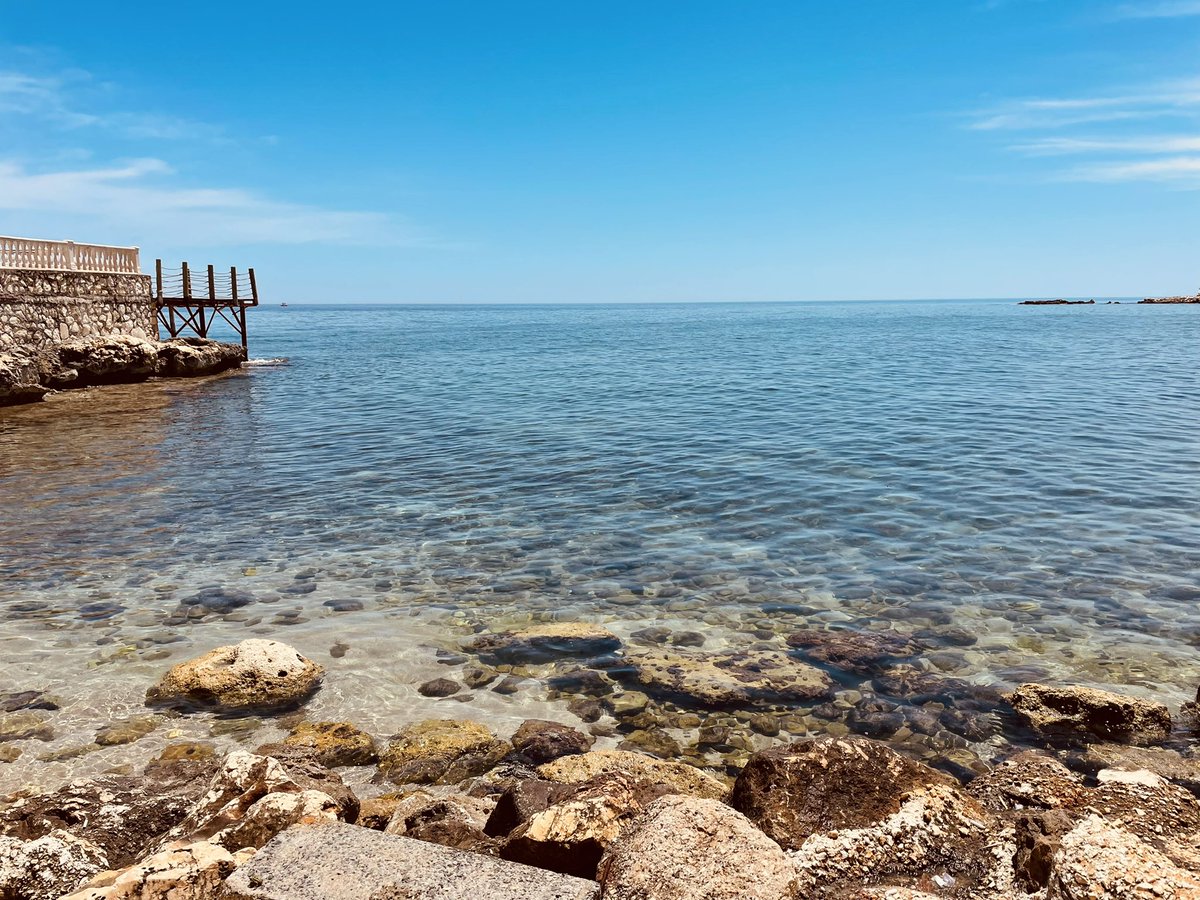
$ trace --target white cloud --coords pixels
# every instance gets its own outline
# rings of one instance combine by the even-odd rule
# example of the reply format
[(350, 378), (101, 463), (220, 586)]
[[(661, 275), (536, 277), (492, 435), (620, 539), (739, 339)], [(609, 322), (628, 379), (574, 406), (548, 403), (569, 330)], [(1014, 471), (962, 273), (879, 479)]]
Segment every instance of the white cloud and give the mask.
[(1200, 152), (1200, 136), (1146, 136), (1123, 139), (1074, 138), (1056, 137), (1037, 139), (1014, 145), (1010, 149), (1032, 156), (1051, 156), (1096, 153), (1125, 153), (1160, 154)]
[(1173, 158), (1081, 166), (1060, 174), (1064, 180), (1112, 183), (1138, 181), (1153, 181), (1173, 184), (1177, 186), (1200, 189), (1200, 156), (1182, 156)]
[(1111, 12), (1110, 18), (1119, 20), (1136, 19), (1155, 19), (1183, 17), (1200, 15), (1200, 0), (1155, 0), (1155, 2), (1127, 3), (1117, 7)]
[(1200, 79), (1164, 83), (1142, 91), (1089, 97), (1033, 98), (1013, 100), (975, 112), (969, 127), (976, 130), (1025, 130), (1058, 129), (1085, 124), (1173, 117), (1194, 118), (1200, 116)]
[(386, 245), (415, 245), (429, 243), (417, 230), (396, 222), (394, 218), (380, 213), (335, 210), (275, 200), (238, 188), (198, 188), (179, 185), (177, 176), (166, 162), (156, 159), (138, 159), (111, 166), (35, 172), (13, 161), (0, 161), (0, 211), (46, 214), (53, 213), (152, 236), (159, 241), (221, 245), (240, 243), (300, 244), (315, 243)]
[[(1022, 139), (1009, 144), (1007, 149), (1030, 157), (1095, 156), (1112, 159), (1063, 169), (1049, 174), (1050, 179), (1106, 183), (1146, 181), (1186, 188), (1200, 187), (1200, 136), (1196, 130), (1200, 117), (1200, 79), (1182, 79), (1100, 95), (1014, 99), (975, 113), (969, 127), (977, 131), (1022, 132)], [(1138, 133), (1138, 123), (1155, 121), (1154, 132)], [(1092, 126), (1089, 133), (1080, 133), (1080, 126)]]

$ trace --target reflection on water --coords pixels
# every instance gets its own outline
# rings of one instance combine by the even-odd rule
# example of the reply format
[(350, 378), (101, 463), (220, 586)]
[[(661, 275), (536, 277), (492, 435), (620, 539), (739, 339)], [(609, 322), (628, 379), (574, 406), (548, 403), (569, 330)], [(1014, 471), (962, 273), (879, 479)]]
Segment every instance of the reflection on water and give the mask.
[[(381, 734), (425, 715), (472, 715), (506, 728), (531, 715), (573, 720), (536, 682), (508, 697), (481, 690), (469, 704), (419, 698), (416, 683), (456, 671), (434, 657), (473, 630), (540, 618), (601, 620), (623, 637), (653, 624), (703, 632), (707, 649), (777, 641), (795, 628), (834, 625), (863, 630), (967, 630), (975, 643), (934, 649), (918, 662), (926, 670), (1000, 688), (1034, 677), (1112, 686), (1178, 703), (1195, 692), (1194, 644), (1200, 620), (1200, 456), (1197, 310), (1126, 306), (1034, 310), (1005, 304), (892, 303), (657, 307), (438, 307), (262, 310), (251, 353), (291, 360), (219, 379), (98, 389), (0, 413), (0, 690), (49, 689), (62, 700), (53, 742), (22, 741), (23, 758), (0, 769), (0, 785), (104, 768), (133, 757), (129, 747), (105, 748), (70, 762), (38, 764), (36, 755), (84, 744), (106, 718), (138, 711), (144, 690), (168, 664), (220, 643), (262, 633), (293, 643), (331, 669), (309, 716), (353, 720)], [(138, 756), (176, 736), (209, 737), (210, 719), (173, 719), (136, 745)], [(995, 736), (971, 751), (986, 756), (1003, 745)], [(250, 741), (276, 735), (269, 722)]]

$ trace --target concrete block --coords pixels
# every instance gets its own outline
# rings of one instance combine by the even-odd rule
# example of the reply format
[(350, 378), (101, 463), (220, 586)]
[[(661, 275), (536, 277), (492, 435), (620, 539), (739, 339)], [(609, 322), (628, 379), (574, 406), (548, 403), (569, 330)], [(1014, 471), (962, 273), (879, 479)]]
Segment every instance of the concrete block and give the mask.
[(225, 882), (228, 900), (484, 900), (599, 900), (601, 890), (597, 883), (490, 857), (342, 823), (292, 826), (263, 847), (250, 862), (236, 870)]

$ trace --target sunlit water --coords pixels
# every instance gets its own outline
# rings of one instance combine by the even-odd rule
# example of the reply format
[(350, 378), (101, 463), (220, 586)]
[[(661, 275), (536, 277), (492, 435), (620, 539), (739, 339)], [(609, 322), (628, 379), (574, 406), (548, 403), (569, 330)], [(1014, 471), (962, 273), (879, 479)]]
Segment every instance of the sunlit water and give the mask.
[[(290, 360), (215, 379), (104, 388), (0, 414), (0, 692), (46, 688), (60, 700), (52, 741), (21, 740), (22, 759), (0, 767), (0, 788), (54, 781), (144, 758), (170, 739), (211, 738), (211, 716), (175, 718), (141, 741), (51, 763), (37, 757), (86, 744), (108, 719), (141, 711), (144, 692), (169, 665), (220, 644), (258, 635), (286, 640), (330, 669), (308, 717), (349, 719), (383, 737), (414, 718), (471, 715), (506, 731), (530, 715), (579, 723), (534, 680), (510, 697), (479, 690), (469, 704), (419, 697), (417, 684), (462, 669), (438, 663), (436, 650), (455, 650), (472, 629), (548, 619), (601, 621), (623, 637), (652, 623), (705, 632), (707, 649), (746, 645), (766, 603), (792, 606), (770, 616), (784, 624), (913, 630), (953, 622), (980, 638), (958, 654), (954, 676), (1005, 688), (1031, 678), (1113, 687), (1177, 704), (1196, 693), (1200, 587), (1200, 308), (1121, 305), (1024, 309), (1009, 302), (860, 304), (270, 308), (252, 316), (252, 357)], [(268, 721), (254, 733), (217, 734), (218, 743), (253, 745), (284, 733)], [(208, 608), (196, 595), (214, 585), (240, 599)]]

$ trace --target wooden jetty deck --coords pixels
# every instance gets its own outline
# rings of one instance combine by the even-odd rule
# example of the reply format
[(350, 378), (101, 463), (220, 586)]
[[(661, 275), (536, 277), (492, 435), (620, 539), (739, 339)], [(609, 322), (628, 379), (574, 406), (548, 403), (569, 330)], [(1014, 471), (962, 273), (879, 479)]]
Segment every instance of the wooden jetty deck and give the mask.
[(204, 269), (194, 269), (185, 261), (176, 269), (165, 269), (160, 258), (155, 265), (155, 301), (159, 323), (173, 339), (189, 329), (199, 337), (208, 339), (210, 328), (219, 318), (240, 335), (242, 347), (247, 348), (246, 309), (260, 305), (254, 268), (249, 268), (242, 274), (233, 266), (226, 272), (209, 265)]

